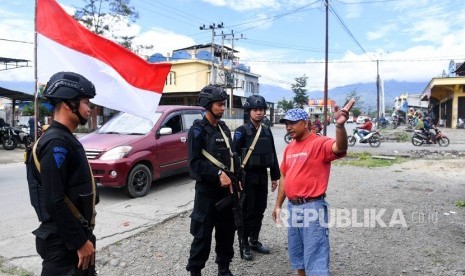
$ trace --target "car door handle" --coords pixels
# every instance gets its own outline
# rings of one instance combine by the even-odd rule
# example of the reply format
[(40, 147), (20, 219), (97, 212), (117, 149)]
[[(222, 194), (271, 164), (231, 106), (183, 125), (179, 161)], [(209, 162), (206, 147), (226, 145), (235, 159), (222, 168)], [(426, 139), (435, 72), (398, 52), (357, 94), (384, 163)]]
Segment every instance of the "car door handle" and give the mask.
[(185, 137), (181, 137), (180, 139), (182, 143), (185, 143), (187, 140), (187, 138)]

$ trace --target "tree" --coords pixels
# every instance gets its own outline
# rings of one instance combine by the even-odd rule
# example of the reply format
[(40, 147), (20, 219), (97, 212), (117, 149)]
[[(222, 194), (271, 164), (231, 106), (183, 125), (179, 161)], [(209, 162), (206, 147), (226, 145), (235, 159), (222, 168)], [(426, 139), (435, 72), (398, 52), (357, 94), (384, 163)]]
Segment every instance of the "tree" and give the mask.
[(282, 109), (285, 113), (288, 110), (293, 108), (294, 106), (294, 102), (291, 100), (287, 101), (284, 97), (282, 100), (278, 101), (277, 109)]
[[(50, 116), (51, 114), (50, 110), (42, 103), (39, 102), (38, 106), (39, 108), (39, 114), (38, 112), (39, 117), (39, 121), (43, 121), (45, 116)], [(22, 111), (22, 115), (25, 116), (34, 116), (34, 104), (32, 101), (31, 103), (23, 107)]]
[(306, 87), (308, 78), (305, 74), (304, 76), (296, 78), (295, 79), (296, 83), (291, 86), (292, 91), (295, 93), (294, 99), (294, 103), (296, 107), (303, 108), (304, 105), (308, 104), (308, 96)]
[(353, 90), (346, 95), (345, 100), (344, 106), (348, 103), (349, 100), (353, 98), (355, 99), (355, 103), (351, 111), (355, 117), (358, 117), (361, 113), (362, 106), (364, 102), (365, 101), (361, 100), (361, 96), (358, 96), (356, 90)]
[(135, 36), (121, 35), (117, 34), (122, 30), (117, 30), (118, 26), (123, 26), (125, 23), (126, 27), (130, 27), (130, 22), (135, 22), (139, 17), (138, 13), (133, 6), (130, 6), (130, 0), (82, 0), (86, 5), (82, 8), (77, 8), (73, 18), (83, 23), (87, 28), (95, 33), (106, 37), (115, 41), (128, 49), (132, 49), (132, 41)]

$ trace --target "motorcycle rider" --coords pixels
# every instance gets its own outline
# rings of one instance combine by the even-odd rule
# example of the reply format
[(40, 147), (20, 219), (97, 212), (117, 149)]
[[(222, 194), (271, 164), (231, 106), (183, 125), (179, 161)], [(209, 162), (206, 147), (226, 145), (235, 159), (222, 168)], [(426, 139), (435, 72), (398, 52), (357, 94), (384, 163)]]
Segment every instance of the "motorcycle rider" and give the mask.
[(319, 117), (316, 113), (315, 116), (314, 114), (315, 120), (313, 124), (315, 128), (315, 133), (317, 133), (321, 132), (322, 128), (322, 124), (320, 120), (319, 121)]
[(362, 142), (364, 141), (364, 137), (371, 132), (372, 128), (372, 124), (373, 125), (370, 119), (369, 118), (365, 118), (364, 120), (364, 124), (355, 128), (358, 129), (357, 134), (358, 134), (360, 138), (360, 142)]

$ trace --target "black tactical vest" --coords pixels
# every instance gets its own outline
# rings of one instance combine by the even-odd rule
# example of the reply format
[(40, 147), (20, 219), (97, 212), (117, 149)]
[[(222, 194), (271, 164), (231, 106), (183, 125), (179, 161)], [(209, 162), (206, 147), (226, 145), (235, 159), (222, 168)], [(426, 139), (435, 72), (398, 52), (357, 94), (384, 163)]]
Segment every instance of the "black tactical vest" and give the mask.
[[(203, 148), (219, 161), (227, 167), (231, 169), (231, 158), (230, 149), (228, 149), (226, 144), (224, 138), (219, 129), (216, 128), (210, 124), (202, 120), (198, 120), (197, 123), (205, 130), (206, 134), (204, 138), (205, 144), (205, 148)], [(222, 120), (219, 124), (226, 136), (229, 140), (229, 144), (231, 147), (232, 143), (231, 134), (229, 129)]]
[[(52, 139), (60, 139), (68, 142), (73, 151), (71, 155), (72, 164), (68, 165), (73, 168), (68, 176), (66, 191), (67, 195), (86, 220), (90, 221), (93, 214), (93, 210), (91, 186), (87, 184), (93, 181), (92, 179), (83, 147), (69, 134), (59, 129), (51, 128), (38, 140), (37, 155), (39, 155), (40, 148)], [(25, 162), (26, 164), (28, 185), (31, 204), (35, 210), (39, 221), (44, 222), (50, 221), (51, 217), (46, 210), (44, 204), (44, 187), (43, 187), (40, 174), (37, 169), (34, 160), (32, 150), (28, 150)]]
[[(274, 152), (272, 142), (272, 134), (269, 128), (262, 124), (262, 129), (260, 135), (248, 161), (245, 167), (247, 169), (262, 169), (272, 167), (274, 166)], [(244, 159), (255, 137), (255, 133), (253, 133), (251, 126), (247, 124), (243, 126), (246, 132), (245, 141), (246, 148), (242, 148), (242, 160)]]

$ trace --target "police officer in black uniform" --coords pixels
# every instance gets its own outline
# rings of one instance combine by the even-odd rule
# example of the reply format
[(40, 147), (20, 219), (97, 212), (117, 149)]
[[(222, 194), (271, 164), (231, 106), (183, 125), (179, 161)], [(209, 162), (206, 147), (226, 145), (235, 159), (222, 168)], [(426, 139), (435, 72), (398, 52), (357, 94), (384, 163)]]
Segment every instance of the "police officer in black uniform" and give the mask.
[[(38, 163), (34, 162), (34, 155), (30, 153), (27, 162), (27, 175), (30, 191), (31, 202), (35, 209), (41, 224), (33, 233), (36, 237), (36, 250), (43, 260), (42, 267), (42, 276), (72, 275), (96, 275), (94, 266), (95, 254), (95, 237), (92, 232), (95, 215), (94, 207), (98, 200), (95, 190), (95, 183), (83, 147), (73, 134), (79, 124), (84, 125), (89, 117), (91, 109), (89, 100), (96, 95), (94, 85), (84, 77), (78, 74), (70, 72), (60, 72), (53, 75), (47, 84), (43, 95), (54, 105), (54, 119), (48, 130), (38, 141), (35, 151)], [(82, 217), (78, 219), (79, 213)]]
[(231, 180), (226, 173), (213, 164), (201, 151), (204, 150), (227, 167), (230, 168), (231, 164), (230, 153), (235, 148), (228, 148), (227, 139), (231, 147), (233, 147), (230, 130), (221, 119), (224, 113), (227, 96), (222, 87), (209, 85), (203, 88), (199, 94), (199, 104), (207, 110), (204, 119), (195, 121), (188, 134), (188, 142), (190, 169), (191, 178), (196, 179), (194, 207), (191, 216), (190, 232), (193, 236), (188, 263), (186, 269), (193, 275), (201, 275), (201, 271), (209, 257), (211, 245), (213, 228), (215, 228), (216, 252), (216, 262), (218, 266), (218, 275), (225, 276), (233, 275), (229, 269), (229, 265), (234, 255), (233, 245), (234, 241), (235, 227), (232, 207), (228, 206), (219, 210), (215, 207), (216, 203), (228, 196), (231, 192)]
[(263, 123), (263, 119), (267, 108), (266, 100), (261, 96), (257, 95), (253, 95), (247, 98), (243, 106), (245, 111), (249, 113), (250, 120), (251, 121), (237, 128), (234, 135), (234, 143), (236, 148), (236, 152), (241, 153), (242, 160), (245, 159), (261, 125), (261, 129), (255, 145), (244, 165), (245, 175), (244, 187), (245, 191), (245, 198), (243, 206), (244, 222), (244, 239), (243, 256), (245, 260), (252, 260), (251, 249), (259, 253), (266, 254), (270, 253), (269, 249), (259, 241), (259, 235), (262, 224), (263, 215), (267, 205), (268, 185), (268, 175), (267, 168), (270, 168), (271, 186), (273, 192), (277, 186), (277, 181), (280, 177), (280, 172), (273, 137), (270, 128)]

